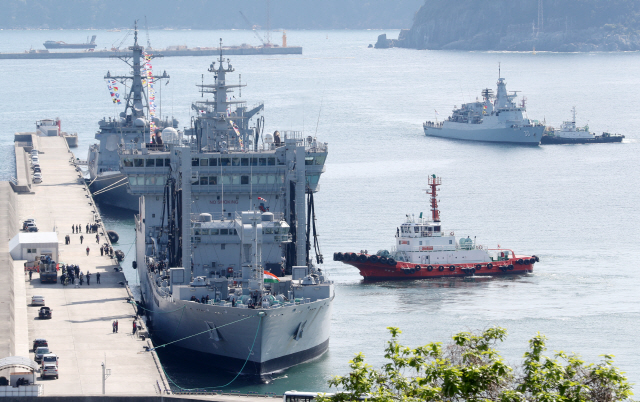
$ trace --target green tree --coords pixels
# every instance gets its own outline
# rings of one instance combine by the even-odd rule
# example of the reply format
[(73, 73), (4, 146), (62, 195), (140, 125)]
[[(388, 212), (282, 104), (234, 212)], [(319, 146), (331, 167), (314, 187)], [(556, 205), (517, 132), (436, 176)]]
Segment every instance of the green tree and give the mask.
[(440, 343), (432, 343), (413, 349), (400, 345), (398, 339), (401, 332), (398, 328), (389, 327), (391, 338), (385, 350), (386, 363), (378, 370), (365, 363), (365, 356), (359, 352), (349, 363), (351, 372), (344, 376), (336, 376), (329, 380), (329, 385), (340, 390), (335, 395), (318, 397), (320, 402), (355, 401), (362, 397), (371, 402), (412, 401), (464, 402), (578, 402), (587, 401), (608, 402), (628, 400), (632, 394), (631, 385), (621, 371), (613, 365), (612, 356), (606, 354), (600, 364), (586, 364), (577, 355), (558, 352), (552, 357), (543, 356), (546, 338), (539, 334), (530, 340), (523, 365), (518, 373), (506, 364), (494, 346), (506, 338), (507, 333), (504, 328), (494, 327), (477, 334), (462, 332), (455, 335), (452, 343), (445, 347)]

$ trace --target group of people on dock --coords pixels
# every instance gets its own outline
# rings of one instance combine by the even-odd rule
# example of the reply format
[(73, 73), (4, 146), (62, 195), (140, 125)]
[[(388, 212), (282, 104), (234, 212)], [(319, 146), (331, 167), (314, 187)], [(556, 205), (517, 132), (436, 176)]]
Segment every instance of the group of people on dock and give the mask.
[[(97, 233), (100, 226), (96, 223), (92, 224), (86, 224), (85, 229), (85, 233)], [(72, 225), (72, 232), (73, 234), (77, 234), (82, 233), (82, 226), (80, 225)]]
[[(76, 287), (83, 286), (85, 279), (88, 287), (90, 284), (92, 274), (87, 270), (86, 276), (81, 270), (78, 265), (66, 265), (62, 264), (61, 267), (62, 274), (61, 275), (60, 281), (63, 286), (68, 286), (66, 285), (72, 284)], [(98, 271), (96, 274), (96, 280), (97, 284), (100, 284), (100, 279), (101, 275)]]

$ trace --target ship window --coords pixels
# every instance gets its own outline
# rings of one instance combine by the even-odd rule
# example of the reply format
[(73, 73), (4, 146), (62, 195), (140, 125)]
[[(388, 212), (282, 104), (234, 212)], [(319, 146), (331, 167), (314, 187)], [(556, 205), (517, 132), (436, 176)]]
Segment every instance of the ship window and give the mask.
[(192, 158), (192, 165), (190, 166), (199, 166), (199, 159), (197, 158)]
[(209, 229), (202, 229), (201, 232), (202, 235), (209, 235)]
[(192, 185), (196, 186), (199, 185), (199, 180), (194, 180), (196, 181), (192, 182)]
[(419, 227), (415, 226), (417, 227), (414, 227), (414, 232), (417, 233), (419, 232)]
[(232, 175), (231, 178), (231, 184), (237, 185), (241, 183), (240, 180), (240, 176), (238, 175)]
[(289, 230), (289, 228), (287, 227), (282, 227), (281, 230), (281, 234), (287, 234)]
[(195, 237), (194, 239), (194, 243), (200, 243), (201, 241), (201, 237)]
[(232, 166), (240, 166), (240, 158), (234, 157), (236, 158), (232, 158)]
[(241, 166), (249, 166), (249, 158), (241, 158)]
[(229, 230), (227, 229), (220, 229), (220, 235), (227, 235), (229, 234)]
[(440, 226), (434, 226), (434, 232), (440, 232)]
[(325, 154), (323, 155), (319, 155), (315, 157), (315, 165), (322, 165), (325, 163), (326, 157), (327, 155)]
[(428, 232), (432, 232), (433, 230), (433, 228), (432, 227), (428, 227), (427, 230)]
[(452, 244), (452, 240), (449, 240), (449, 244)]
[(219, 230), (217, 229), (212, 229), (210, 231), (212, 236), (213, 235), (217, 235), (219, 234)]
[(267, 162), (268, 166), (275, 166), (276, 162), (276, 161), (275, 157), (269, 157), (268, 159), (267, 157)]
[(132, 184), (132, 186), (137, 184), (137, 178), (135, 177), (129, 177), (129, 182), (131, 186)]
[(209, 184), (208, 177), (209, 176), (201, 176), (200, 179), (200, 185), (207, 185)]
[(155, 160), (156, 167), (162, 167), (163, 165), (164, 159), (163, 159), (160, 158)]
[(221, 158), (221, 166), (229, 166), (230, 164), (230, 158)]
[(153, 176), (146, 176), (145, 181), (145, 185), (155, 185), (155, 177)]
[(169, 158), (165, 158), (164, 166), (169, 167), (170, 165), (170, 160)]
[(419, 245), (422, 245), (424, 243), (421, 241), (420, 240)]
[(134, 160), (134, 166), (137, 167), (144, 167), (144, 159), (141, 159), (137, 158), (135, 159)]
[(217, 176), (209, 176), (209, 185), (217, 185)]
[(163, 186), (165, 183), (165, 177), (163, 176), (160, 176), (156, 177), (156, 185), (159, 186)]
[(236, 229), (229, 229), (230, 233), (230, 234), (237, 235), (237, 233)]
[(209, 158), (209, 166), (218, 166), (218, 158)]
[(127, 158), (123, 160), (123, 163), (124, 167), (133, 167), (133, 159), (129, 158)]
[(221, 244), (221, 250), (225, 250), (226, 246), (225, 244)]
[(155, 159), (149, 158), (150, 159), (146, 159), (146, 167), (154, 167), (155, 165)]
[(252, 182), (254, 185), (257, 184), (266, 184), (266, 175), (253, 175), (252, 178)]
[(195, 230), (194, 228), (194, 235), (198, 236), (201, 235), (201, 229), (196, 228)]
[(201, 158), (200, 161), (200, 166), (209, 166), (209, 159), (207, 158)]
[(231, 176), (227, 175), (223, 175), (222, 178), (222, 184), (226, 185), (231, 184)]
[(266, 158), (259, 158), (259, 166), (265, 166), (267, 165)]
[(273, 228), (267, 227), (268, 228), (264, 228), (264, 233), (267, 234), (273, 234)]
[(248, 184), (249, 184), (249, 176), (247, 175), (242, 175), (241, 178), (241, 184), (245, 185)]
[(258, 158), (251, 158), (251, 166), (257, 166), (258, 164)]
[(313, 165), (314, 158), (312, 157), (305, 157), (305, 165)]

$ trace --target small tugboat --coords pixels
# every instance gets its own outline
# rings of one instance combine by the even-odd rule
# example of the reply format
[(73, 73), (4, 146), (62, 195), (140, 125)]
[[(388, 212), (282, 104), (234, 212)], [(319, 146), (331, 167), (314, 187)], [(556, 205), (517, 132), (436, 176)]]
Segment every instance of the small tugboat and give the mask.
[(572, 121), (564, 121), (559, 129), (552, 128), (546, 131), (543, 135), (541, 142), (542, 145), (553, 144), (577, 144), (600, 143), (605, 143), (622, 142), (624, 135), (612, 134), (604, 132), (602, 135), (595, 135), (589, 131), (588, 125), (584, 127), (576, 127), (576, 111), (574, 106), (572, 109)]
[(492, 276), (511, 274), (521, 274), (532, 272), (534, 264), (540, 260), (537, 256), (516, 255), (512, 250), (498, 247), (494, 249), (478, 244), (474, 238), (461, 238), (457, 242), (454, 232), (446, 233), (441, 226), (437, 201), (437, 187), (441, 185), (441, 178), (432, 175), (429, 179), (430, 193), (431, 220), (422, 218), (422, 213), (417, 221), (413, 216), (407, 215), (407, 220), (396, 231), (396, 246), (392, 251), (382, 250), (373, 256), (365, 252), (355, 253), (351, 252), (341, 253), (334, 253), (333, 261), (340, 261), (355, 266), (366, 280), (396, 280), (475, 275)]

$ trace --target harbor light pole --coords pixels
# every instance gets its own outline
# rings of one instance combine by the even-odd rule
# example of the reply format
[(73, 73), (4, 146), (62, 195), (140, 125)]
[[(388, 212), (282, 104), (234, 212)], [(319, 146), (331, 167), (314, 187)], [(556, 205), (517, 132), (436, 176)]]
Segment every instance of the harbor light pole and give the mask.
[(104, 396), (105, 392), (105, 384), (106, 380), (111, 374), (111, 370), (106, 368), (106, 363), (104, 362), (101, 364), (102, 368), (102, 393)]

